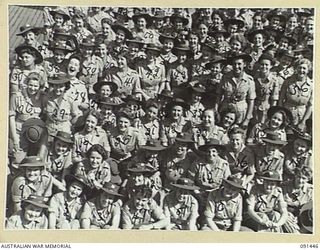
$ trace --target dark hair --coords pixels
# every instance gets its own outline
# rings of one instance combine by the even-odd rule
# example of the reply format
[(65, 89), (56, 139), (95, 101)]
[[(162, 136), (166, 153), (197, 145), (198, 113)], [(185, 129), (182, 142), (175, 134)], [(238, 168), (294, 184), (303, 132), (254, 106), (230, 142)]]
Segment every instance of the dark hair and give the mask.
[(285, 112), (281, 110), (277, 110), (277, 111), (273, 113), (270, 117), (269, 123), (270, 123), (272, 116), (277, 113), (281, 113), (283, 117), (283, 123), (278, 127), (282, 129), (286, 127), (287, 127), (287, 126), (289, 123), (290, 122), (288, 117), (286, 113)]
[(20, 56), (21, 55), (24, 53), (26, 53), (31, 55), (35, 58), (37, 58), (36, 53), (36, 52), (28, 48), (24, 48), (26, 49), (22, 49), (18, 55)]
[(104, 161), (105, 160), (108, 158), (108, 154), (106, 150), (105, 151), (104, 147), (99, 144), (95, 144), (87, 151), (86, 155), (88, 159), (93, 151), (94, 153), (94, 151), (99, 153), (102, 157)]
[(228, 132), (228, 136), (230, 137), (235, 134), (241, 134), (243, 139), (245, 139), (246, 135), (246, 132), (242, 129), (239, 127), (235, 127), (233, 128)]
[(218, 123), (221, 123), (226, 114), (231, 113), (235, 114), (235, 120), (233, 124), (230, 126), (233, 126), (236, 122), (238, 117), (238, 113), (234, 107), (232, 106), (228, 106), (228, 107), (224, 109), (220, 112), (220, 117), (218, 118), (220, 118)]

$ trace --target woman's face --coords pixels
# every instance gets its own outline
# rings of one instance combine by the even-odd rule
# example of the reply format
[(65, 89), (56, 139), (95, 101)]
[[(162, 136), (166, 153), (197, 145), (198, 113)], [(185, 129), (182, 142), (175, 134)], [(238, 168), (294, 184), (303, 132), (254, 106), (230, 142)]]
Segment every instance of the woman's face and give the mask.
[(113, 202), (115, 196), (107, 193), (106, 192), (102, 192), (100, 195), (100, 203), (103, 208), (107, 208), (109, 204)]
[(225, 128), (229, 128), (235, 123), (236, 119), (236, 114), (234, 113), (226, 113), (223, 118), (222, 121), (222, 126)]
[(130, 124), (130, 120), (125, 117), (120, 117), (118, 120), (118, 128), (120, 132), (124, 132), (127, 131), (128, 127), (129, 129)]
[(65, 154), (69, 149), (69, 144), (61, 140), (57, 139), (56, 138), (54, 145), (54, 149), (56, 154), (60, 156), (61, 155)]
[(144, 30), (146, 27), (147, 23), (145, 18), (141, 17), (139, 17), (136, 22), (136, 26), (138, 30)]
[(82, 192), (84, 187), (82, 186), (84, 185), (76, 181), (75, 181), (71, 183), (68, 190), (68, 197), (72, 199), (74, 199), (80, 196)]
[(190, 35), (189, 42), (190, 49), (191, 48), (196, 47), (198, 45), (199, 39), (196, 35), (192, 34), (194, 35)]
[(20, 57), (22, 65), (22, 66), (27, 67), (29, 67), (35, 65), (35, 57), (32, 55), (26, 52), (25, 52), (23, 53), (22, 53)]
[(221, 63), (216, 63), (211, 66), (211, 70), (212, 74), (214, 74), (215, 75), (220, 73), (222, 69)]
[(109, 24), (105, 23), (103, 23), (101, 28), (102, 30), (103, 35), (108, 36), (111, 32), (111, 28)]
[(201, 52), (202, 50), (202, 58), (207, 59), (205, 60), (209, 60), (211, 58), (212, 54), (212, 53), (211, 49), (206, 46), (203, 46)]
[(263, 46), (264, 40), (264, 38), (262, 34), (256, 34), (254, 37), (253, 41), (254, 45), (258, 46), (259, 47)]
[(239, 189), (233, 186), (226, 183), (224, 183), (223, 193), (224, 197), (229, 198), (235, 197), (239, 192)]
[(85, 123), (85, 131), (88, 133), (92, 132), (96, 128), (98, 121), (96, 117), (92, 115), (89, 115), (86, 120)]
[(230, 137), (230, 143), (232, 148), (236, 150), (240, 150), (242, 146), (244, 143), (244, 139), (242, 134), (240, 133), (236, 133), (238, 134), (232, 134)]
[(279, 146), (275, 144), (271, 143), (266, 143), (265, 147), (267, 155), (272, 155), (276, 152), (275, 151), (279, 149)]
[(176, 195), (175, 195), (178, 202), (182, 203), (186, 202), (188, 198), (190, 195), (188, 190), (184, 190), (184, 189), (177, 188), (175, 192)]
[(163, 44), (163, 48), (166, 53), (168, 53), (173, 49), (174, 45), (174, 43), (172, 39), (164, 39)]
[(293, 16), (289, 18), (286, 24), (288, 29), (292, 30), (298, 26), (298, 21), (296, 17), (294, 16)]
[(128, 49), (131, 55), (136, 55), (140, 50), (140, 48), (138, 44), (136, 43), (129, 43), (128, 45)]
[(66, 84), (62, 83), (63, 84), (53, 84), (53, 91), (56, 96), (60, 96), (64, 94), (66, 90)]
[(314, 34), (314, 20), (307, 20), (305, 24), (307, 34), (312, 35)]
[(144, 181), (145, 179), (142, 173), (132, 173), (131, 177), (134, 183), (134, 186), (139, 186), (144, 185)]
[(28, 82), (27, 89), (28, 95), (31, 96), (36, 95), (38, 92), (40, 88), (40, 85), (39, 80), (34, 79), (30, 79)]
[(238, 25), (234, 24), (230, 24), (228, 27), (228, 32), (229, 34), (233, 34), (237, 32), (238, 30)]
[(268, 194), (272, 193), (273, 191), (277, 186), (277, 182), (272, 180), (268, 180), (264, 179), (263, 182), (264, 191)]
[(147, 206), (149, 202), (150, 198), (148, 198), (138, 195), (140, 196), (135, 196), (134, 199), (134, 203), (136, 207), (136, 209), (138, 209), (139, 210), (144, 208), (147, 207)]
[(27, 166), (26, 169), (26, 177), (30, 182), (34, 182), (38, 181), (41, 175), (41, 173), (42, 167), (35, 167)]
[(176, 155), (182, 157), (180, 156), (184, 156), (187, 153), (188, 149), (188, 144), (183, 142), (176, 141), (175, 143), (175, 147)]
[(217, 156), (218, 158), (218, 150), (214, 147), (209, 147), (206, 152), (206, 156), (208, 161), (211, 162), (215, 160), (216, 158)]
[(147, 117), (151, 120), (155, 120), (157, 117), (159, 111), (158, 108), (152, 106), (148, 108), (146, 113)]
[(79, 30), (84, 27), (84, 20), (81, 18), (74, 18), (74, 24), (76, 29)]
[(211, 110), (207, 110), (203, 112), (202, 121), (204, 126), (207, 127), (211, 127), (215, 125), (215, 121), (214, 112)]
[(195, 103), (199, 103), (201, 101), (202, 97), (200, 93), (198, 93), (196, 92), (192, 94), (192, 102)]
[(116, 33), (115, 37), (115, 41), (118, 43), (123, 43), (126, 37), (125, 32), (121, 30), (118, 30)]
[(177, 55), (178, 59), (178, 62), (181, 64), (185, 62), (186, 62), (187, 58), (187, 53), (183, 51), (178, 51)]
[(274, 129), (278, 129), (282, 125), (284, 121), (284, 117), (282, 113), (281, 112), (277, 112), (273, 114), (270, 120), (270, 127)]
[(198, 32), (200, 37), (205, 37), (208, 33), (208, 27), (204, 24), (200, 24), (198, 28)]
[(278, 50), (283, 50), (283, 51), (287, 50), (289, 46), (289, 42), (287, 38), (283, 38), (281, 39), (280, 39), (278, 48), (280, 49)]
[(235, 75), (240, 75), (243, 71), (244, 73), (244, 70), (246, 66), (246, 64), (244, 60), (240, 58), (235, 60), (234, 60), (232, 65), (233, 67), (233, 71)]
[(112, 93), (112, 89), (111, 89), (110, 85), (103, 85), (100, 89), (100, 93), (99, 93), (101, 98), (108, 97), (110, 97)]
[(63, 25), (64, 21), (63, 15), (56, 13), (54, 17), (55, 25), (55, 26), (60, 27)]
[(232, 51), (234, 52), (238, 52), (240, 51), (242, 47), (241, 42), (234, 39), (231, 41), (231, 42), (230, 46)]
[(216, 42), (219, 44), (220, 44), (225, 41), (225, 38), (223, 34), (217, 34), (215, 37)]
[(117, 60), (117, 64), (119, 69), (123, 69), (127, 68), (127, 59), (125, 57), (121, 56), (119, 56)]
[(309, 69), (307, 64), (300, 64), (297, 66), (296, 73), (297, 71), (297, 75), (299, 79), (303, 79), (306, 78), (309, 72)]
[(38, 207), (32, 204), (28, 204), (25, 208), (24, 213), (24, 219), (29, 222), (32, 222), (36, 220), (41, 216), (43, 209), (44, 208)]
[(99, 152), (95, 151), (93, 151), (90, 153), (89, 160), (91, 167), (95, 169), (99, 167), (103, 161), (103, 157), (102, 156)]
[(183, 107), (176, 105), (177, 106), (173, 106), (171, 111), (172, 117), (175, 120), (179, 120), (183, 115)]
[(299, 188), (303, 188), (305, 185), (309, 180), (307, 179), (309, 178), (303, 175), (300, 174), (296, 176), (295, 179), (295, 187)]
[(31, 46), (37, 42), (37, 36), (34, 32), (30, 31), (29, 31), (27, 32), (23, 35), (23, 36), (26, 44)]
[(257, 17), (256, 15), (253, 19), (253, 27), (256, 29), (261, 29), (262, 27), (262, 16), (257, 15)]
[(279, 61), (281, 65), (285, 67), (289, 66), (292, 62), (292, 58), (284, 55), (285, 56), (281, 56)]
[(101, 44), (97, 47), (97, 51), (98, 57), (99, 55), (102, 59), (103, 58), (107, 55), (107, 48), (106, 44), (103, 43)]
[(295, 141), (294, 139), (293, 146), (293, 150), (296, 155), (301, 155), (307, 152), (309, 147), (307, 142), (299, 138), (298, 137)]
[(267, 74), (269, 73), (272, 67), (271, 61), (266, 59), (264, 59), (260, 61), (260, 69), (262, 73)]
[(157, 51), (151, 50), (147, 49), (149, 50), (146, 50), (146, 54), (149, 61), (151, 61), (155, 60), (158, 56), (159, 55)]
[(272, 17), (270, 22), (271, 24), (271, 26), (276, 27), (280, 24), (280, 18), (278, 17)]
[(79, 73), (80, 69), (80, 61), (78, 59), (74, 58), (72, 58), (69, 62), (68, 66), (67, 71), (68, 76), (73, 77), (74, 77)]
[(85, 46), (81, 48), (81, 52), (84, 58), (90, 58), (93, 54), (93, 47), (87, 46)]
[(55, 49), (54, 51), (54, 55), (53, 55), (55, 62), (59, 64), (62, 63), (65, 57), (65, 55), (64, 51), (59, 49)]
[(222, 20), (220, 16), (221, 15), (215, 14), (214, 14), (212, 18), (213, 24), (214, 26), (218, 26), (222, 24)]

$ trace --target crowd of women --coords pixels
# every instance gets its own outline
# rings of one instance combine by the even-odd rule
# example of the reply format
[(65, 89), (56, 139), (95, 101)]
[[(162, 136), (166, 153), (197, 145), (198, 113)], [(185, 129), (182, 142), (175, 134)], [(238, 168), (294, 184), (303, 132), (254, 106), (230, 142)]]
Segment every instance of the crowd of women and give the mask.
[(43, 7), (44, 27), (38, 27), (27, 24), (16, 34), (21, 41), (10, 61), (9, 148), (8, 157), (6, 229), (142, 229), (237, 231), (299, 233), (312, 233), (313, 181), (312, 148), (314, 9), (287, 9), (146, 8), (74, 7), (48, 7)]

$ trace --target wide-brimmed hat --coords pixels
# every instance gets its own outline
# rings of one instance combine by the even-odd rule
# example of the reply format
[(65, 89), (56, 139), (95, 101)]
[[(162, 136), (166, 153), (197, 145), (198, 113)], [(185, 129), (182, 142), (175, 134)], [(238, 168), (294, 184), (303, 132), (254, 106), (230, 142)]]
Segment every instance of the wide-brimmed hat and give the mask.
[(312, 200), (302, 206), (300, 210), (299, 219), (299, 221), (304, 229), (309, 232), (312, 233), (313, 231), (313, 202)]
[(258, 62), (261, 62), (263, 60), (269, 60), (273, 66), (274, 63), (275, 65), (275, 60), (273, 56), (269, 53), (264, 53), (259, 57)]
[(53, 76), (48, 78), (48, 83), (51, 84), (55, 85), (58, 84), (68, 84), (70, 83), (70, 79), (66, 77), (68, 76), (67, 75), (63, 73), (58, 73), (60, 74), (53, 75)]
[(219, 151), (224, 151), (226, 149), (224, 145), (221, 144), (221, 141), (212, 138), (210, 139), (203, 145), (199, 146), (198, 150), (199, 149), (201, 151), (207, 151), (208, 148), (213, 147), (217, 149)]
[(230, 175), (227, 179), (223, 179), (223, 182), (227, 183), (227, 184), (237, 188), (240, 189), (245, 189), (242, 185), (243, 181), (241, 179), (231, 175), (231, 177)]
[(140, 100), (137, 96), (131, 95), (128, 96), (122, 99), (124, 102), (124, 103), (128, 104), (130, 102), (134, 102), (139, 105), (141, 105), (143, 103), (142, 100)]
[(207, 68), (205, 69), (211, 69), (214, 64), (219, 63), (225, 64), (226, 63), (226, 59), (219, 55), (214, 55), (212, 59), (211, 58), (210, 62), (206, 63), (205, 67)]
[(31, 26), (30, 24), (25, 24), (27, 25), (22, 26), (19, 28), (20, 32), (15, 35), (20, 36), (21, 36), (30, 31), (31, 31), (36, 34), (38, 34), (44, 29), (40, 27)]
[(164, 19), (166, 17), (165, 12), (164, 10), (157, 10), (152, 17), (154, 19)]
[(286, 21), (286, 17), (285, 16), (279, 9), (277, 9), (270, 11), (266, 16), (266, 18), (270, 21), (272, 17), (279, 17), (280, 21), (280, 22), (284, 22)]
[(43, 60), (43, 57), (39, 51), (35, 48), (31, 46), (27, 45), (19, 45), (19, 46), (15, 48), (15, 52), (20, 56), (23, 51), (28, 50), (34, 53), (35, 55), (35, 62), (36, 64), (40, 64)]
[(285, 113), (288, 120), (289, 124), (292, 122), (293, 118), (292, 112), (288, 109), (284, 107), (280, 106), (274, 106), (270, 107), (267, 113), (268, 120), (269, 119), (271, 119), (272, 115), (275, 113), (280, 111)]
[(163, 44), (165, 39), (168, 39), (174, 41), (175, 39), (175, 35), (174, 37), (171, 33), (167, 33), (165, 34), (161, 33), (159, 36), (159, 41)]
[(55, 14), (59, 14), (63, 16), (65, 22), (69, 20), (70, 20), (70, 16), (62, 9), (60, 8), (56, 8), (58, 9), (50, 10), (49, 12), (53, 17)]
[(216, 48), (214, 44), (210, 42), (203, 42), (205, 43), (201, 43), (201, 48), (204, 48), (205, 47), (210, 49), (211, 53), (216, 53), (217, 52)]
[(79, 175), (69, 174), (67, 174), (64, 178), (67, 184), (69, 184), (69, 185), (74, 182), (77, 182), (83, 185), (83, 189), (84, 191), (88, 191), (90, 188), (87, 181), (85, 180), (83, 176)]
[(199, 187), (195, 185), (194, 181), (188, 178), (179, 178), (175, 183), (171, 183), (172, 186), (178, 188), (186, 190), (194, 191), (192, 190), (197, 190), (201, 189)]
[(145, 42), (142, 38), (138, 37), (136, 37), (132, 39), (127, 39), (126, 42), (127, 45), (131, 43), (132, 44), (138, 44), (138, 45), (140, 49), (143, 48), (143, 47), (146, 43)]
[(60, 131), (58, 131), (56, 135), (53, 136), (54, 138), (59, 139), (59, 140), (69, 144), (73, 144), (74, 143), (74, 139), (72, 134), (66, 132)]
[(112, 92), (114, 92), (118, 89), (118, 85), (115, 83), (111, 81), (104, 80), (100, 80), (93, 85), (93, 90), (97, 93), (99, 92), (102, 86), (109, 85), (111, 89)]
[(135, 117), (133, 113), (129, 110), (126, 108), (122, 108), (124, 109), (120, 109), (119, 112), (117, 112), (116, 116), (118, 120), (121, 117), (123, 117), (127, 119), (131, 122)]
[(235, 18), (232, 18), (224, 20), (224, 23), (225, 27), (229, 27), (227, 26), (231, 24), (233, 25), (237, 25), (239, 29), (243, 28), (245, 24), (243, 20)]
[(279, 133), (273, 131), (267, 130), (268, 131), (264, 131), (266, 132), (266, 136), (262, 138), (262, 141), (268, 143), (276, 145), (282, 146), (287, 144), (287, 141), (285, 141), (281, 140), (281, 137)]
[(267, 37), (268, 34), (267, 33), (264, 29), (256, 29), (258, 30), (254, 30), (247, 35), (247, 37), (249, 42), (253, 43), (253, 42), (255, 35), (260, 34), (261, 34), (265, 37)]
[(257, 176), (258, 178), (268, 180), (281, 182), (282, 181), (281, 176), (277, 171), (273, 170), (269, 170), (265, 171)]
[(175, 137), (175, 141), (179, 142), (188, 143), (193, 143), (195, 142), (193, 136), (193, 134), (189, 133), (185, 133), (181, 132), (183, 133), (178, 133), (176, 139)]
[(105, 97), (101, 98), (98, 102), (98, 103), (100, 106), (103, 105), (113, 106), (117, 106), (121, 104), (120, 102), (116, 102), (114, 98), (112, 97)]
[(160, 46), (156, 45), (158, 44), (152, 43), (148, 43), (145, 48), (145, 50), (150, 50), (158, 52), (159, 54), (161, 53), (161, 49)]
[(285, 35), (281, 35), (283, 36), (279, 37), (279, 41), (282, 39), (286, 39), (288, 42), (289, 46), (293, 46), (297, 43), (296, 39), (295, 39), (292, 37)]
[(159, 95), (158, 93), (158, 97), (172, 99), (174, 98), (174, 92), (170, 90), (164, 89)]
[(288, 57), (292, 59), (295, 59), (295, 55), (293, 51), (291, 50), (282, 50), (280, 51), (279, 51), (277, 56), (280, 57), (284, 56)]
[(157, 140), (153, 139), (155, 140), (148, 140), (146, 144), (141, 146), (140, 147), (141, 150), (157, 151), (161, 151), (167, 148), (163, 146), (162, 145), (160, 140)]
[(313, 145), (312, 144), (312, 136), (309, 134), (298, 129), (293, 129), (294, 140), (295, 139), (300, 139), (308, 143), (309, 146)]
[(214, 10), (211, 15), (212, 20), (214, 18), (212, 17), (216, 14), (219, 15), (223, 22), (226, 18), (226, 15), (224, 14), (222, 10), (216, 9), (218, 10)]
[(53, 30), (53, 36), (54, 40), (58, 37), (63, 37), (70, 45), (76, 47), (74, 48), (78, 48), (79, 44), (77, 39), (76, 36), (75, 36), (71, 34), (63, 28), (58, 27)]
[(70, 53), (74, 51), (75, 51), (76, 48), (71, 48), (71, 46), (69, 46), (65, 43), (64, 43), (57, 41), (55, 42), (51, 42), (48, 47), (49, 49), (53, 51), (54, 50), (58, 49), (64, 51), (66, 53)]
[(22, 203), (26, 205), (26, 203), (29, 204), (35, 205), (35, 206), (46, 209), (50, 207), (46, 204), (46, 202), (45, 197), (41, 196), (31, 195), (26, 199), (22, 200)]
[(182, 99), (180, 98), (176, 98), (171, 101), (167, 103), (166, 108), (168, 110), (172, 109), (173, 106), (180, 106), (187, 110), (188, 109), (190, 108), (189, 104), (188, 104)]
[(297, 15), (302, 16), (308, 17), (313, 15), (311, 11), (309, 9), (303, 8), (299, 8), (296, 12)]
[(147, 164), (140, 162), (141, 163), (136, 163), (131, 166), (127, 169), (128, 172), (133, 173), (152, 173), (156, 171), (156, 169), (152, 167)]
[(237, 54), (228, 58), (227, 59), (227, 63), (231, 65), (233, 65), (231, 64), (235, 61), (233, 60), (242, 59), (246, 62), (249, 63), (252, 61), (252, 57), (248, 54), (240, 52), (240, 53)]
[(119, 30), (123, 31), (125, 34), (126, 39), (132, 39), (133, 36), (132, 35), (131, 31), (122, 25), (120, 24), (115, 24), (111, 25), (111, 29), (116, 33)]
[(185, 17), (180, 15), (174, 14), (173, 13), (170, 17), (170, 21), (171, 23), (175, 23), (176, 19), (181, 19), (183, 24), (184, 25), (188, 25), (189, 21), (188, 18)]
[(191, 51), (189, 46), (187, 42), (183, 43), (181, 43), (177, 44), (174, 48), (173, 46), (172, 53), (177, 56), (178, 52), (181, 51), (186, 52), (188, 58), (193, 58), (194, 54), (193, 51)]
[(310, 52), (310, 49), (301, 44), (298, 44), (293, 50), (294, 53), (305, 53)]
[(89, 47), (93, 48), (96, 47), (95, 39), (91, 37), (86, 37), (88, 38), (84, 38), (80, 44), (81, 47)]
[(101, 191), (104, 192), (105, 192), (111, 195), (118, 196), (123, 196), (123, 195), (119, 193), (119, 191), (120, 187), (117, 185), (113, 183), (109, 182), (108, 182), (104, 184), (102, 188), (101, 186)]
[(19, 166), (20, 167), (45, 167), (45, 162), (41, 157), (37, 156), (27, 156), (27, 157), (23, 159)]
[(152, 21), (152, 17), (147, 13), (143, 12), (141, 12), (134, 14), (132, 17), (133, 22), (135, 22), (136, 23), (139, 18), (144, 18), (146, 20), (147, 26), (151, 25)]
[(30, 143), (35, 143), (39, 141), (43, 132), (46, 128), (46, 126), (45, 122), (38, 118), (29, 118), (29, 119), (25, 121), (22, 125), (21, 134), (25, 134), (26, 137), (28, 141), (32, 142)]

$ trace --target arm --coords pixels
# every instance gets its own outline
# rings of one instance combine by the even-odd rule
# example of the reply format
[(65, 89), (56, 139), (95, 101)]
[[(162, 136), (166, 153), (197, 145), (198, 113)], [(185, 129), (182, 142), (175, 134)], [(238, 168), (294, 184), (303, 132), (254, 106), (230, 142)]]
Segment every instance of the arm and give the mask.
[(280, 212), (281, 216), (278, 222), (274, 223), (273, 224), (274, 227), (278, 227), (284, 225), (286, 222), (288, 218), (287, 204), (286, 203), (284, 200), (283, 195), (284, 194), (280, 193), (279, 198), (279, 204)]
[(88, 203), (86, 202), (84, 206), (83, 210), (80, 217), (81, 228), (84, 229), (90, 229), (91, 222), (90, 218), (91, 214), (91, 209)]
[(114, 210), (112, 214), (112, 221), (110, 229), (118, 229), (120, 225), (121, 211), (120, 205), (118, 206), (114, 209)]

